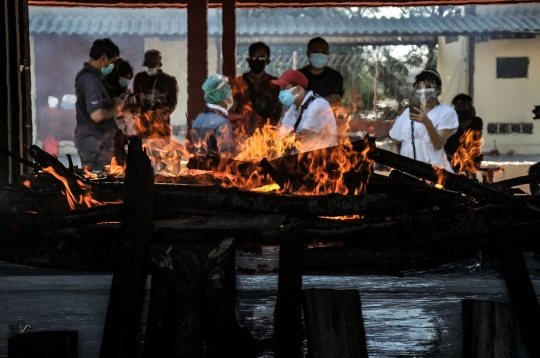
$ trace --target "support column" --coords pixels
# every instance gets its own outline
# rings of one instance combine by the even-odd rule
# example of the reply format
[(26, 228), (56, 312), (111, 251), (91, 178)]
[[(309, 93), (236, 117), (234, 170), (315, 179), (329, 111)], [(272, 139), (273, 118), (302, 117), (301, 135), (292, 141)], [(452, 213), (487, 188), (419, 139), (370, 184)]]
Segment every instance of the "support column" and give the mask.
[(233, 78), (236, 76), (236, 0), (223, 0), (222, 5), (222, 25), (223, 29), (222, 38), (222, 53), (223, 57), (222, 72), (226, 77)]
[(208, 31), (207, 18), (208, 0), (187, 0), (187, 24), (188, 34), (187, 45), (188, 49), (187, 60), (187, 74), (188, 86), (187, 91), (188, 95), (187, 112), (187, 118), (188, 130), (191, 129), (191, 125), (197, 114), (203, 111), (205, 102), (202, 86), (207, 76), (207, 70), (208, 60), (207, 56), (208, 40)]

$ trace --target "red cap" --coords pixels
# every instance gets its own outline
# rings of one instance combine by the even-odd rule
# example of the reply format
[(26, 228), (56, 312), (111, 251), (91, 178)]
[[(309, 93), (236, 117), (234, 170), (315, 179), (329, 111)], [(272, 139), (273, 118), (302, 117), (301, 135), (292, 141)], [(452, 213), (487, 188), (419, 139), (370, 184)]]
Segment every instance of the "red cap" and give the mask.
[(308, 80), (302, 72), (298, 70), (289, 70), (285, 71), (279, 79), (273, 80), (271, 82), (276, 85), (279, 86), (290, 84), (300, 85), (305, 88), (308, 86)]

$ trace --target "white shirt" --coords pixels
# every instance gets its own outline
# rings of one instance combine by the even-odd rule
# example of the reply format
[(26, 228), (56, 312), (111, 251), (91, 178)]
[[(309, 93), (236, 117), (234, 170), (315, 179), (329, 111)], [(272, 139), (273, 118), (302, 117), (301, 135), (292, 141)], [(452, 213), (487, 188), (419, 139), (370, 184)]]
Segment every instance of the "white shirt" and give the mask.
[[(428, 163), (447, 170), (453, 172), (445, 154), (444, 148), (436, 151), (424, 124), (418, 122), (414, 122), (414, 140), (416, 151), (416, 160)], [(407, 157), (414, 159), (414, 152), (411, 135), (411, 121), (409, 115), (409, 107), (397, 119), (389, 133), (391, 138), (401, 142), (400, 154)], [(459, 125), (457, 114), (452, 107), (444, 104), (439, 104), (429, 111), (427, 115), (432, 122), (436, 130), (452, 129), (454, 134)]]
[[(313, 133), (302, 136), (302, 145), (297, 148), (299, 152), (305, 152), (338, 145), (338, 137), (336, 121), (333, 111), (328, 101), (321, 97), (313, 100), (306, 110), (303, 111), (301, 120), (296, 132), (306, 129)], [(296, 106), (294, 103), (287, 111), (282, 119), (279, 129), (279, 138), (285, 138), (290, 132), (294, 130), (294, 126), (301, 110), (301, 106)], [(304, 96), (303, 105), (310, 97), (314, 95), (311, 90)]]

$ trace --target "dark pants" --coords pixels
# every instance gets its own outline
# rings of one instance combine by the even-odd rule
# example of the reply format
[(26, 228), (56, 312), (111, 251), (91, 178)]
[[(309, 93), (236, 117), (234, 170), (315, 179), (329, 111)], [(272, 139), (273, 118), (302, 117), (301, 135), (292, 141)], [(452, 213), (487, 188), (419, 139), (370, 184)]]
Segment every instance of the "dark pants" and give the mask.
[(90, 166), (94, 170), (100, 170), (104, 169), (105, 165), (111, 165), (111, 160), (114, 155), (114, 148), (110, 149), (102, 149), (96, 152), (88, 151), (78, 151), (81, 160), (81, 164), (83, 168), (86, 166)]

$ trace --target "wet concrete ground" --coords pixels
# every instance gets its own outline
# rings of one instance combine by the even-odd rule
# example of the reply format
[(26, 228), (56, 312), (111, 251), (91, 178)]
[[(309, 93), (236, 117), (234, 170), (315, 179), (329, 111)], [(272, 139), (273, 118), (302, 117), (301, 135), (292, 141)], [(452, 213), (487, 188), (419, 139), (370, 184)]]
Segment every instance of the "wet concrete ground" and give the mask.
[[(505, 284), (495, 261), (482, 261), (477, 257), (464, 261), (429, 269), (404, 272), (402, 277), (366, 275), (304, 275), (303, 288), (356, 289), (360, 292), (369, 357), (461, 357), (462, 336), (461, 299), (475, 299), (505, 301), (509, 300)], [(32, 325), (32, 331), (49, 330), (77, 330), (79, 334), (79, 357), (84, 358), (98, 357), (101, 337), (107, 306), (112, 275), (104, 273), (89, 273), (39, 269), (0, 261), (0, 356), (7, 354), (7, 339), (17, 325), (26, 324)], [(277, 273), (263, 273), (279, 266), (277, 247), (264, 247), (262, 255), (237, 253), (236, 266), (256, 270), (253, 275), (237, 274), (237, 315), (240, 323), (258, 339), (272, 337), (273, 313), (277, 292)], [(540, 292), (540, 266), (530, 253), (524, 253), (536, 293)], [(516, 348), (516, 357), (528, 357), (524, 348), (519, 341)], [(273, 357), (271, 352), (262, 353), (259, 357)], [(148, 290), (150, 286), (150, 279), (147, 283)]]

